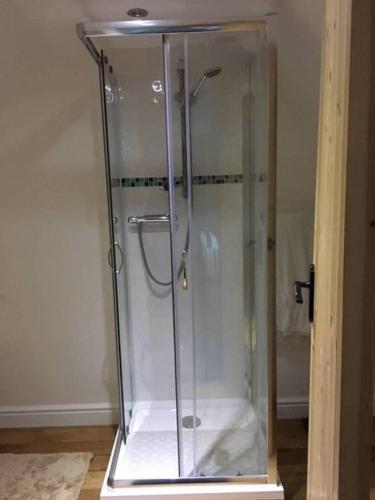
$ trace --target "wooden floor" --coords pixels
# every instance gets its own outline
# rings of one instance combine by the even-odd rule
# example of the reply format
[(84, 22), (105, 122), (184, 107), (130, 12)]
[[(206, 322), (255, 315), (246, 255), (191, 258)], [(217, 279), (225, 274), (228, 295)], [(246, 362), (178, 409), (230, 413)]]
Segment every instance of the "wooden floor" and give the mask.
[[(81, 500), (98, 500), (101, 485), (115, 437), (116, 428), (109, 426), (92, 426), (90, 427), (68, 427), (29, 429), (0, 429), (0, 453), (43, 453), (66, 452), (92, 452), (94, 455), (79, 498)], [(279, 471), (286, 493), (286, 500), (304, 500), (304, 486), (306, 482), (307, 460), (307, 422), (303, 420), (280, 420), (278, 424), (278, 434), (277, 441), (278, 445)]]
[[(307, 456), (308, 434), (308, 425), (307, 420), (278, 420), (277, 425), (278, 468), (284, 488), (286, 500), (294, 500), (295, 496), (299, 493), (306, 483), (307, 473)], [(298, 500), (302, 500), (304, 497), (299, 495)]]

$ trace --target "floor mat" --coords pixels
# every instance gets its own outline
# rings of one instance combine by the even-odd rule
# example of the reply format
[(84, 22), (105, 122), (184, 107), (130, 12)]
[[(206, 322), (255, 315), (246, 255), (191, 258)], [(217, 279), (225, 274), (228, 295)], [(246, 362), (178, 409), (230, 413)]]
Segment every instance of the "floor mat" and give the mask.
[(91, 453), (58, 453), (56, 454), (0, 454), (0, 499), (5, 500), (77, 500), (92, 457)]

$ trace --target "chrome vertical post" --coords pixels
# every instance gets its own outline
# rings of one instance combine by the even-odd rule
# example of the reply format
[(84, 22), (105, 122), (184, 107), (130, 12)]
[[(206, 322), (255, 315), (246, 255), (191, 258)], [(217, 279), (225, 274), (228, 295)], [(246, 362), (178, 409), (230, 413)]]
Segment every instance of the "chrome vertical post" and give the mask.
[(174, 194), (175, 194), (174, 173), (174, 155), (172, 101), (173, 96), (171, 86), (170, 51), (169, 35), (163, 35), (163, 51), (164, 73), (165, 99), (166, 132), (167, 152), (168, 177), (169, 181), (169, 200), (170, 234), (171, 264), (172, 284), (173, 325), (174, 345), (175, 383), (176, 405), (177, 436), (178, 456), (178, 463), (179, 477), (184, 477), (182, 422), (181, 385), (180, 346), (180, 338), (179, 334), (177, 288), (178, 281), (177, 256), (175, 245), (176, 237), (176, 216)]

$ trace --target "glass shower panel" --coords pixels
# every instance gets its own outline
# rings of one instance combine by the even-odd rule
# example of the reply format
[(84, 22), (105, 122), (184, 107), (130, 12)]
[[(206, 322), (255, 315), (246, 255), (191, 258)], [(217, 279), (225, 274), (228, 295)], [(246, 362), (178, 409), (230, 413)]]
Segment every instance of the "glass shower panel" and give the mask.
[(122, 299), (126, 310), (123, 315), (129, 338), (128, 347), (124, 347), (132, 374), (131, 382), (133, 403), (127, 428), (126, 445), (120, 453), (114, 479), (119, 484), (136, 481), (167, 480), (179, 478), (176, 414), (176, 397), (171, 275), (167, 158), (165, 118), (165, 90), (163, 70), (162, 36), (143, 37), (129, 37), (107, 41), (106, 53), (116, 78), (118, 106), (118, 122), (113, 122), (112, 135), (118, 134), (121, 153), (113, 173), (113, 189), (120, 200), (119, 217), (124, 236), (125, 270)]
[(118, 85), (112, 67), (109, 63), (107, 57), (102, 54), (102, 62), (100, 67), (104, 139), (105, 139), (106, 170), (110, 225), (110, 246), (107, 257), (112, 271), (115, 305), (116, 336), (118, 355), (118, 369), (120, 400), (120, 407), (122, 430), (124, 434), (129, 425), (131, 416), (133, 402), (131, 380), (131, 367), (128, 356), (129, 338), (129, 333), (126, 323), (126, 307), (124, 259), (124, 237), (122, 225), (122, 203), (120, 190), (121, 184), (119, 180), (121, 176), (122, 155), (120, 138), (119, 101)]
[(277, 362), (269, 358), (270, 336), (274, 326), (268, 312), (268, 308), (272, 309), (272, 298), (274, 283), (268, 265), (274, 243), (268, 240), (270, 218), (274, 216), (269, 210), (269, 195), (273, 199), (274, 193), (270, 193), (269, 178), (276, 173), (267, 171), (275, 166), (269, 164), (268, 152), (270, 147), (268, 129), (270, 125), (268, 121), (269, 105), (267, 92), (270, 85), (267, 67), (269, 63), (269, 53), (263, 36), (259, 33), (255, 40), (255, 48), (251, 74), (251, 96), (250, 135), (251, 139), (250, 158), (251, 169), (247, 172), (252, 178), (252, 182), (243, 184), (250, 186), (250, 195), (251, 205), (245, 205), (249, 211), (250, 234), (246, 241), (252, 242), (249, 247), (252, 255), (251, 264), (248, 271), (250, 278), (249, 296), (251, 300), (250, 315), (251, 320), (252, 358), (251, 371), (253, 402), (257, 425), (256, 434), (257, 446), (260, 451), (259, 458), (259, 470), (266, 469), (267, 451), (271, 451), (272, 446), (270, 442), (274, 439), (273, 430), (269, 425), (274, 417), (273, 408), (273, 380), (268, 380), (269, 374), (276, 367), (270, 366)]
[[(192, 281), (194, 349), (195, 404), (196, 418), (193, 430), (195, 447), (195, 475), (208, 477), (235, 476), (247, 476), (265, 474), (267, 469), (266, 421), (260, 421), (261, 393), (260, 388), (267, 380), (267, 363), (255, 359), (262, 343), (267, 341), (267, 330), (265, 293), (266, 289), (266, 194), (264, 186), (267, 178), (265, 155), (254, 150), (265, 147), (264, 139), (258, 142), (251, 138), (265, 136), (265, 122), (264, 79), (262, 92), (256, 83), (258, 62), (263, 56), (262, 49), (265, 45), (265, 34), (261, 32), (238, 33), (204, 33), (188, 35), (191, 146), (192, 196), (192, 211), (190, 225), (190, 249), (192, 269)], [(265, 439), (258, 438), (259, 429)], [(263, 400), (265, 412), (268, 403)]]

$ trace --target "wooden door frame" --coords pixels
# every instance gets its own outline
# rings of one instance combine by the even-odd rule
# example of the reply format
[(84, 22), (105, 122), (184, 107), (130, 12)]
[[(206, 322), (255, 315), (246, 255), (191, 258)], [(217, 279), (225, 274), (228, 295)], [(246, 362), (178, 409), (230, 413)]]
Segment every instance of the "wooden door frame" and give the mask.
[(310, 418), (307, 500), (364, 500), (369, 498), (370, 455), (373, 384), (375, 292), (375, 221), (375, 165), (374, 144), (375, 140), (374, 57), (374, 12), (373, 0), (326, 0), (323, 34), (319, 143), (316, 195), (314, 262), (316, 267), (315, 316), (312, 331), (310, 392)]

